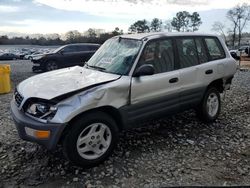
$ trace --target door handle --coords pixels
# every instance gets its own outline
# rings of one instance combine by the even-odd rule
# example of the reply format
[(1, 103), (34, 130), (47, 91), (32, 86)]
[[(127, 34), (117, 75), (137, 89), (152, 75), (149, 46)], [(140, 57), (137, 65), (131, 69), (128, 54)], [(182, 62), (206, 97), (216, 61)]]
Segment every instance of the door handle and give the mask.
[(169, 83), (174, 83), (178, 82), (179, 79), (177, 78), (173, 78), (169, 80)]
[(213, 72), (213, 70), (209, 69), (211, 70), (206, 70), (205, 74), (212, 74)]

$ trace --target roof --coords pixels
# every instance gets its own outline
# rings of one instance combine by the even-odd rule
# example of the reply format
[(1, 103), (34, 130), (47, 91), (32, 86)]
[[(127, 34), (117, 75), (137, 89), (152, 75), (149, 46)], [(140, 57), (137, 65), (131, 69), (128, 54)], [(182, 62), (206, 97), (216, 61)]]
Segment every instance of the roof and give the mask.
[(202, 33), (188, 32), (151, 32), (149, 33), (145, 33), (131, 34), (121, 35), (119, 36), (123, 38), (136, 39), (141, 40), (145, 38), (154, 38), (158, 36), (218, 36), (216, 35)]
[(68, 44), (64, 46), (77, 46), (82, 45), (82, 46), (86, 45), (91, 46), (100, 46), (100, 44), (90, 43), (70, 43), (72, 44)]

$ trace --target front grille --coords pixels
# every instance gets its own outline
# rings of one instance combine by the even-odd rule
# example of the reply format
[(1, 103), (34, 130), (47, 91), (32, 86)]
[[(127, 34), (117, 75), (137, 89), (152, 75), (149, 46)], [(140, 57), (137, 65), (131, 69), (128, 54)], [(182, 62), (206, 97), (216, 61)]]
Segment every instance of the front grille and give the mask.
[(20, 106), (23, 100), (23, 98), (19, 93), (17, 90), (14, 95), (15, 101), (18, 107)]

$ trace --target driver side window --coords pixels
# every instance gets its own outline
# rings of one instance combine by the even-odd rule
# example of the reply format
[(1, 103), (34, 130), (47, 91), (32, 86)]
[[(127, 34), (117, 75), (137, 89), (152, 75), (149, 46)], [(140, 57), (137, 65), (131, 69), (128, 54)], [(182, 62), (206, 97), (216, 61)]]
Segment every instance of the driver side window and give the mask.
[(144, 49), (138, 64), (138, 66), (140, 66), (144, 64), (149, 64), (153, 65), (155, 70), (155, 74), (167, 72), (174, 70), (174, 55), (172, 41), (171, 39), (165, 39), (161, 40), (158, 40), (147, 43)]
[(62, 49), (63, 54), (64, 53), (68, 53), (73, 52), (75, 51), (75, 47), (73, 46), (66, 46), (66, 47)]

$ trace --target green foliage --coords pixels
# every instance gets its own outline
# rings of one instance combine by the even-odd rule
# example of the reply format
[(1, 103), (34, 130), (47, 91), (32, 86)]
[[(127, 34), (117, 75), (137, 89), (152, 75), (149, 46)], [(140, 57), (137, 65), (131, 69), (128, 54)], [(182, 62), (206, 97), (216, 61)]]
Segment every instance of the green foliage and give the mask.
[(179, 32), (182, 31), (182, 32), (187, 31), (188, 31), (188, 29), (190, 18), (190, 14), (186, 11), (181, 11), (183, 12), (178, 12), (176, 15), (176, 17), (174, 17), (171, 23), (174, 29)]
[(200, 16), (197, 12), (193, 12), (192, 16), (191, 14), (190, 17), (190, 26), (193, 32), (194, 31), (198, 31), (199, 27), (202, 23)]
[(150, 30), (156, 32), (161, 31), (162, 25), (162, 21), (160, 19), (156, 18), (154, 18), (151, 23), (150, 29), (152, 29)]
[(117, 26), (113, 32), (112, 30), (112, 34), (115, 36), (124, 34), (123, 33), (123, 30), (120, 30)]
[(129, 27), (129, 31), (133, 33), (142, 33), (149, 32), (150, 30), (150, 29), (146, 20), (145, 19), (143, 20), (139, 20), (137, 21)]
[(180, 11), (182, 12), (178, 12), (176, 15), (172, 20), (171, 24), (174, 30), (179, 31), (177, 32), (183, 31), (181, 32), (197, 31), (202, 23), (200, 16), (197, 12), (193, 12), (191, 15), (189, 12), (185, 11)]

